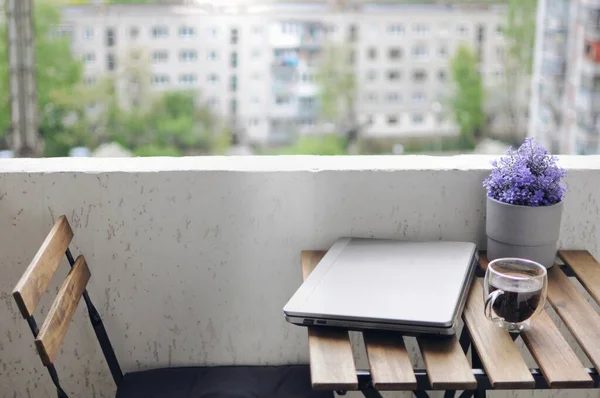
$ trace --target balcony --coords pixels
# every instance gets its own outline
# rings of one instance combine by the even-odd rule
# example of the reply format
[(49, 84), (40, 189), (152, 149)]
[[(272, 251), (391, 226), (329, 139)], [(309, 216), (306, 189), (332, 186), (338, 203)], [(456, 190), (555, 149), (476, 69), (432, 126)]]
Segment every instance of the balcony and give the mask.
[(566, 65), (566, 61), (564, 55), (560, 55), (548, 52), (544, 52), (542, 58), (542, 64), (541, 69), (542, 75), (547, 76), (563, 76), (565, 73)]
[[(102, 315), (124, 372), (161, 366), (198, 365), (307, 363), (308, 357), (306, 330), (285, 323), (280, 309), (301, 282), (299, 253), (303, 249), (328, 248), (339, 236), (370, 236), (411, 240), (469, 240), (485, 248), (485, 197), (481, 182), (489, 172), (490, 157), (474, 156), (441, 157), (409, 156), (357, 157), (299, 157), (231, 157), (108, 159), (17, 159), (0, 161), (0, 251), (3, 257), (0, 284), (0, 359), (0, 385), (3, 396), (53, 397), (57, 395), (33, 348), (31, 335), (9, 293), (56, 217), (65, 213), (75, 231), (74, 252), (86, 254), (92, 275), (88, 289)], [(568, 183), (559, 246), (571, 248), (585, 248), (600, 256), (600, 156), (563, 156), (560, 161), (568, 170)], [(81, 304), (56, 362), (63, 385), (72, 397), (114, 396), (114, 385)], [(417, 353), (415, 339), (407, 338), (408, 352)], [(62, 280), (68, 266), (64, 263), (54, 281)], [(359, 367), (368, 368), (364, 354), (356, 360)], [(50, 305), (47, 294), (39, 305), (47, 311)], [(412, 356), (414, 366), (423, 367), (422, 358)], [(514, 396), (514, 392), (494, 393), (497, 397)]]

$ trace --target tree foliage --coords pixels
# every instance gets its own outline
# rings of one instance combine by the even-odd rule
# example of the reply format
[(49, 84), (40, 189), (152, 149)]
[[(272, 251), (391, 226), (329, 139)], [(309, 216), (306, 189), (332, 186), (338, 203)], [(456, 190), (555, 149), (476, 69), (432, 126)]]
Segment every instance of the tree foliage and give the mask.
[[(57, 35), (56, 28), (60, 23), (60, 11), (50, 0), (36, 0), (34, 11), (36, 74), (40, 131), (43, 135), (46, 143), (45, 154), (50, 156), (67, 154), (53, 140), (65, 141), (66, 137), (70, 137), (67, 141), (78, 144), (81, 140), (86, 141), (81, 131), (83, 127), (76, 115), (82, 115), (83, 107), (77, 100), (78, 83), (82, 80), (82, 64), (72, 56), (68, 37)], [(10, 107), (9, 100), (7, 44), (5, 40), (0, 40), (0, 93), (4, 93), (0, 99), (0, 135), (5, 134), (8, 129), (10, 121)], [(6, 27), (0, 19), (0, 31), (6, 32)]]
[(453, 95), (450, 99), (449, 104), (455, 120), (459, 127), (460, 131), (461, 145), (462, 149), (472, 149), (475, 143), (474, 141), (483, 126), (485, 119), (483, 108), (484, 92), (481, 77), (478, 70), (478, 62), (477, 57), (474, 52), (464, 45), (460, 45), (451, 61), (451, 72), (453, 80), (455, 86)]
[(317, 73), (317, 80), (320, 90), (320, 95), (321, 117), (326, 120), (334, 122), (339, 122), (342, 120), (355, 120), (356, 81), (354, 69), (351, 61), (352, 53), (349, 47), (341, 45), (331, 45), (324, 50), (323, 57)]
[(292, 155), (342, 155), (346, 154), (345, 145), (344, 140), (339, 136), (331, 134), (324, 135), (318, 134), (320, 135), (306, 135), (299, 137), (295, 144), (281, 151), (281, 154)]

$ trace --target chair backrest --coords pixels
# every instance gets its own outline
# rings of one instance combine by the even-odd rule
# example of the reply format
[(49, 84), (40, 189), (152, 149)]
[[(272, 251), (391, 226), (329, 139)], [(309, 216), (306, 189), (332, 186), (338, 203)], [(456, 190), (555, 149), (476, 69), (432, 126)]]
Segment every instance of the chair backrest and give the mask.
[[(86, 287), (91, 275), (84, 257), (80, 255), (75, 261), (69, 249), (69, 245), (74, 235), (72, 230), (65, 216), (61, 216), (56, 222), (23, 275), (18, 282), (13, 292), (13, 296), (21, 313), (28, 323), (35, 338), (35, 345), (43, 363), (47, 368), (61, 398), (68, 397), (61, 387), (53, 363), (60, 348), (81, 297), (84, 297), (90, 316), (91, 321), (114, 379), (117, 384), (123, 376), (100, 317), (87, 294)], [(57, 269), (63, 255), (67, 256), (71, 269), (61, 286), (40, 330), (35, 322), (34, 312), (42, 296), (46, 291), (51, 280)]]

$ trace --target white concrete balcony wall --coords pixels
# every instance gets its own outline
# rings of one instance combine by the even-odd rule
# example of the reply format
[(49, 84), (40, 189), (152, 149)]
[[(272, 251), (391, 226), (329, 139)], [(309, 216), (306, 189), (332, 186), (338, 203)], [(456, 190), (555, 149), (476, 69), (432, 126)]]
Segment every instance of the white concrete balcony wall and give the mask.
[[(2, 266), (0, 281), (0, 398), (55, 397), (49, 377), (35, 353), (31, 333), (13, 301), (10, 293), (57, 216), (66, 214), (75, 232), (72, 252), (85, 254), (92, 272), (89, 291), (103, 317), (124, 372), (161, 366), (193, 365), (307, 363), (308, 357), (306, 330), (286, 323), (280, 310), (301, 282), (300, 250), (328, 248), (340, 235), (418, 240), (469, 240), (485, 247), (485, 194), (481, 184), (489, 170), (490, 157), (386, 157), (207, 157), (201, 158), (0, 160), (0, 219)], [(565, 248), (585, 248), (600, 256), (600, 156), (560, 158), (570, 172), (559, 245)], [(114, 397), (114, 387), (81, 304), (55, 364), (67, 392), (74, 397)], [(40, 325), (61, 280), (69, 268), (64, 263), (37, 312)], [(598, 391), (568, 392), (569, 397), (598, 397)], [(415, 358), (415, 366), (422, 366), (412, 339), (406, 341)], [(493, 397), (531, 397), (531, 392), (498, 394)], [(367, 367), (364, 350), (357, 350), (358, 366)]]

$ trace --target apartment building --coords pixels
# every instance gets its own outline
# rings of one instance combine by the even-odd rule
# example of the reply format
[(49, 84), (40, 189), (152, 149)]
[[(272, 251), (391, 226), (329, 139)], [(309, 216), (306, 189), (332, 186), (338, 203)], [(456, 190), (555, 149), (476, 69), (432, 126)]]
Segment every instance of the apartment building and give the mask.
[[(450, 86), (449, 60), (460, 43), (471, 45), (479, 53), (484, 84), (493, 85), (499, 80), (502, 69), (501, 53), (504, 42), (500, 27), (503, 21), (503, 7), (497, 5), (403, 4), (382, 1), (353, 3), (307, 1), (301, 2), (250, 2), (237, 4), (226, 1), (192, 5), (91, 5), (66, 7), (63, 12), (63, 27), (72, 36), (73, 50), (85, 62), (85, 84), (95, 84), (105, 73), (122, 76), (132, 58), (144, 61), (148, 67), (151, 90), (190, 89), (198, 92), (198, 99), (232, 123), (249, 141), (259, 144), (275, 145), (291, 142), (300, 134), (318, 133), (333, 129), (320, 121), (319, 88), (316, 77), (326, 46), (336, 45), (347, 47), (352, 55), (349, 60), (356, 77), (356, 117), (364, 127), (362, 134), (369, 137), (427, 137), (456, 135), (458, 130), (449, 117), (446, 101)], [(134, 104), (138, 93), (125, 78), (120, 80), (119, 91), (123, 106)]]
[(531, 115), (529, 133), (555, 152), (578, 154), (593, 154), (600, 153), (600, 1), (586, 0), (571, 1), (567, 0), (540, 0), (538, 7), (536, 41), (536, 58), (534, 68), (534, 78), (532, 82)]

